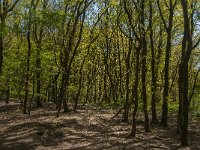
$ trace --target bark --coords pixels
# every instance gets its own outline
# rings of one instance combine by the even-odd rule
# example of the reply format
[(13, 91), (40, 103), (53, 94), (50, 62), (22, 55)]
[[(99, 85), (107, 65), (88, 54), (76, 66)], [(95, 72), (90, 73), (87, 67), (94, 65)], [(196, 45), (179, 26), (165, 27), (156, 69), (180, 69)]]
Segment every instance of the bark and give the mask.
[(136, 125), (137, 125), (136, 121), (136, 117), (138, 109), (138, 92), (139, 78), (139, 74), (140, 70), (139, 65), (139, 61), (140, 55), (139, 57), (140, 50), (141, 48), (140, 47), (136, 48), (136, 50), (135, 55), (136, 53), (135, 60), (136, 58), (135, 65), (135, 80), (133, 89), (131, 101), (133, 98), (134, 107), (132, 117), (132, 125), (131, 136), (135, 137), (136, 131)]
[(9, 102), (10, 96), (10, 87), (7, 87), (6, 92), (5, 90), (6, 94), (6, 104), (10, 103)]
[(26, 67), (25, 85), (25, 94), (23, 106), (23, 113), (26, 114), (27, 112), (27, 103), (29, 95), (29, 77), (30, 67), (31, 51), (31, 26), (32, 14), (32, 10), (31, 10), (33, 6), (34, 2), (34, 0), (31, 0), (31, 2), (29, 12), (28, 24), (27, 39), (28, 47), (27, 52)]
[(152, 2), (150, 0), (149, 4), (150, 10), (149, 9), (150, 13), (149, 23), (150, 33), (150, 38), (151, 54), (151, 74), (152, 76), (151, 81), (152, 79), (151, 84), (151, 102), (152, 118), (152, 123), (156, 123), (158, 122), (157, 118), (156, 105), (157, 100), (156, 99), (156, 82), (157, 78), (156, 80), (155, 64), (155, 49), (154, 45), (153, 32), (152, 22), (153, 14), (152, 6)]
[(74, 111), (76, 111), (77, 110), (78, 102), (81, 92), (82, 87), (83, 73), (83, 68), (87, 54), (84, 58), (84, 60), (82, 61), (79, 73), (78, 89), (78, 91), (75, 97)]
[[(118, 55), (119, 69), (119, 79), (120, 85), (119, 89), (120, 93), (120, 102), (123, 98), (123, 84), (122, 80), (123, 82), (122, 68), (121, 58), (120, 51), (120, 46), (119, 42), (120, 44), (119, 40), (117, 41), (118, 45), (117, 48), (118, 46)], [(117, 35), (118, 36), (117, 39), (119, 39), (118, 33)], [(123, 43), (123, 39), (122, 40), (122, 45)], [(123, 38), (123, 36), (121, 37)]]
[(27, 60), (26, 73), (26, 77), (25, 81), (26, 79), (25, 88), (25, 96), (24, 101), (23, 105), (24, 103), (23, 109), (23, 113), (26, 114), (27, 112), (26, 113), (27, 109), (27, 105), (29, 90), (29, 79), (30, 65), (31, 48), (30, 34), (30, 30), (29, 29), (27, 35), (28, 49), (27, 54), (27, 58), (26, 62)]
[(69, 74), (66, 74), (64, 71), (61, 75), (61, 78), (59, 91), (57, 103), (57, 112), (56, 117), (59, 117), (60, 115), (62, 104), (66, 106), (63, 106), (64, 112), (68, 112), (69, 110), (68, 106), (67, 108), (66, 97), (66, 90), (68, 85), (67, 81), (69, 80)]
[(188, 4), (186, 0), (181, 0), (182, 10), (183, 10), (184, 26), (184, 35), (182, 43), (182, 54), (181, 61), (179, 69), (179, 97), (179, 117), (178, 121), (179, 125), (178, 126), (180, 129), (177, 130), (181, 131), (181, 142), (182, 146), (184, 146), (188, 145), (188, 119), (189, 105), (188, 86), (188, 65), (193, 47), (192, 38), (193, 30), (191, 26), (190, 28), (190, 22), (188, 14)]
[(41, 51), (40, 43), (37, 48), (37, 52), (36, 63), (36, 79), (37, 85), (36, 89), (37, 89), (36, 93), (37, 97), (36, 96), (37, 107), (42, 107), (41, 96), (41, 60), (40, 56), (41, 58), (40, 53), (40, 49)]
[(162, 112), (161, 125), (163, 126), (167, 126), (168, 122), (168, 105), (169, 89), (169, 67), (170, 59), (171, 43), (171, 31), (170, 31), (168, 32), (167, 33), (167, 44), (165, 54), (165, 58), (164, 73), (164, 86), (163, 97)]
[(158, 5), (161, 18), (163, 22), (167, 35), (167, 42), (165, 54), (165, 58), (164, 73), (164, 84), (163, 97), (162, 112), (161, 125), (165, 127), (167, 126), (168, 122), (168, 106), (169, 88), (169, 66), (170, 62), (171, 44), (171, 38), (172, 34), (173, 22), (174, 9), (177, 4), (178, 1), (176, 0), (173, 4), (173, 2), (174, 1), (170, 0), (169, 8), (168, 25), (168, 27), (165, 20), (163, 16), (163, 14), (161, 10), (159, 0), (157, 0)]
[(1, 28), (0, 33), (0, 76), (2, 74), (3, 60), (4, 45), (4, 37), (3, 39), (4, 36), (3, 35), (5, 23), (5, 18), (1, 18), (1, 23), (0, 30)]
[(145, 132), (149, 132), (150, 130), (148, 113), (147, 106), (147, 101), (146, 84), (146, 76), (147, 68), (146, 64), (147, 50), (147, 46), (146, 35), (145, 35), (146, 33), (144, 28), (145, 26), (145, 0), (142, 0), (141, 5), (141, 16), (142, 32), (142, 46), (141, 44), (142, 48), (142, 93), (143, 109), (145, 120)]
[[(68, 112), (69, 110), (67, 103), (67, 98), (70, 75), (72, 64), (77, 53), (78, 48), (80, 44), (83, 32), (84, 22), (85, 20), (86, 10), (89, 5), (88, 3), (87, 5), (87, 1), (83, 2), (80, 2), (78, 1), (74, 11), (76, 15), (75, 18), (71, 18), (68, 22), (67, 24), (67, 28), (69, 31), (69, 33), (67, 37), (68, 41), (66, 46), (65, 47), (63, 43), (63, 53), (60, 54), (61, 59), (60, 60), (61, 68), (62, 66), (61, 83), (60, 88), (58, 96), (58, 104), (57, 102), (58, 108), (57, 115), (55, 116), (59, 117), (61, 109), (62, 103), (63, 105), (64, 112)], [(78, 35), (77, 39), (75, 38), (77, 37), (73, 36), (77, 34), (78, 31)], [(80, 27), (78, 29), (79, 21), (81, 22), (80, 25)], [(81, 8), (82, 4), (84, 8), (81, 9)], [(65, 24), (65, 20), (63, 20), (64, 22)]]
[(130, 75), (131, 71), (130, 73), (131, 69), (130, 62), (132, 47), (132, 39), (129, 39), (129, 48), (128, 53), (126, 59), (126, 101), (125, 105), (126, 107), (124, 109), (124, 113), (123, 120), (124, 122), (128, 122), (129, 111), (130, 107), (130, 89), (129, 85), (130, 81)]

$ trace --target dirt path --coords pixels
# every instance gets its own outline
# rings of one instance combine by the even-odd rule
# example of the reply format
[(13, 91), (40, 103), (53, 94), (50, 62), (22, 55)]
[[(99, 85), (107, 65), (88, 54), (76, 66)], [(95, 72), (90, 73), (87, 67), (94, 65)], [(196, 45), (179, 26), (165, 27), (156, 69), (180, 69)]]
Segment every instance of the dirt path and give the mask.
[(0, 102), (0, 150), (5, 150), (9, 149), (18, 150), (33, 150), (31, 149), (42, 150), (46, 149), (55, 150), (55, 149), (62, 150), (122, 150), (124, 149), (131, 150), (135, 149), (140, 150), (153, 149), (151, 150), (184, 149), (200, 149), (200, 130), (199, 121), (194, 120), (192, 124), (189, 125), (190, 128), (189, 141), (190, 146), (185, 148), (181, 148), (178, 138), (179, 138), (175, 133), (175, 126), (170, 125), (166, 130), (158, 126), (153, 126), (151, 129), (151, 133), (145, 133), (141, 122), (138, 126), (137, 135), (134, 139), (128, 136), (132, 125), (120, 122), (119, 118), (111, 120), (110, 119), (113, 115), (112, 110), (80, 110), (76, 113), (61, 114), (60, 118), (55, 118), (55, 112), (53, 108), (47, 108), (34, 110), (31, 115), (31, 117), (29, 117), (20, 113), (19, 104), (13, 103), (6, 105)]

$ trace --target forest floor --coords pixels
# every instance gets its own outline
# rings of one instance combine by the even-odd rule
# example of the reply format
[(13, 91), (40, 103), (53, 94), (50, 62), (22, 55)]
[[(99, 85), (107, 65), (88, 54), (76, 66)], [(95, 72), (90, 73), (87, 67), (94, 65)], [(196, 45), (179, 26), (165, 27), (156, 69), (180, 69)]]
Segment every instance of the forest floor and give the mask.
[(78, 112), (61, 113), (61, 117), (55, 117), (56, 112), (53, 106), (49, 105), (43, 108), (33, 110), (30, 117), (21, 113), (19, 103), (13, 102), (6, 105), (2, 102), (0, 102), (0, 150), (30, 150), (34, 149), (39, 150), (81, 150), (121, 150), (125, 149), (130, 150), (136, 149), (137, 150), (145, 150), (149, 149), (156, 150), (179, 149), (181, 150), (200, 149), (200, 119), (194, 119), (190, 118), (189, 131), (189, 147), (180, 147), (179, 136), (175, 133), (176, 129), (176, 116), (171, 114), (169, 120), (170, 123), (168, 128), (163, 128), (158, 125), (151, 126), (151, 133), (145, 133), (143, 127), (142, 118), (138, 118), (140, 121), (137, 127), (137, 134), (135, 138), (131, 138), (129, 135), (131, 130), (131, 123), (122, 123), (120, 117), (116, 117), (115, 119), (110, 119), (118, 110), (107, 110), (94, 107), (90, 107), (78, 110)]

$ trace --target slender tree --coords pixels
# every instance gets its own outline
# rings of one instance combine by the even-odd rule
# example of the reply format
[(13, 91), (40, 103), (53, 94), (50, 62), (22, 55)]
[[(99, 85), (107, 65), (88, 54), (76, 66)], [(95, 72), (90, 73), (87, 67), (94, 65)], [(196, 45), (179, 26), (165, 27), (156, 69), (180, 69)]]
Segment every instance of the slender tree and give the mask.
[(29, 81), (30, 71), (30, 67), (31, 51), (31, 30), (32, 14), (32, 10), (34, 6), (34, 0), (31, 0), (30, 6), (29, 9), (28, 21), (27, 28), (27, 45), (28, 45), (27, 49), (28, 47), (27, 52), (26, 67), (25, 85), (25, 94), (23, 108), (23, 113), (26, 114), (27, 112), (27, 103), (29, 96)]
[[(180, 129), (181, 135), (181, 144), (184, 146), (188, 145), (188, 122), (189, 102), (188, 89), (189, 87), (189, 76), (188, 65), (191, 55), (193, 49), (199, 44), (200, 40), (200, 38), (197, 43), (193, 45), (193, 27), (194, 25), (189, 23), (193, 20), (193, 13), (191, 21), (189, 18), (189, 10), (188, 1), (186, 0), (181, 0), (182, 9), (183, 13), (184, 27), (184, 34), (182, 42), (182, 52), (181, 61), (179, 67), (179, 106), (180, 104), (179, 111), (179, 121), (178, 121)], [(193, 0), (192, 3), (192, 7), (194, 3), (194, 1)]]
[(161, 1), (157, 0), (158, 7), (160, 16), (163, 23), (163, 25), (167, 34), (167, 43), (165, 53), (165, 57), (164, 74), (164, 84), (163, 97), (162, 112), (161, 125), (166, 126), (167, 126), (168, 120), (168, 108), (169, 90), (169, 67), (170, 61), (171, 45), (172, 45), (171, 41), (172, 37), (173, 21), (174, 14), (175, 8), (178, 3), (178, 0), (172, 1), (174, 0), (169, 0), (169, 6), (165, 2), (166, 7), (169, 9), (169, 13), (167, 21), (164, 17), (163, 12), (161, 7), (160, 2)]
[(156, 79), (157, 81), (156, 77), (155, 64), (155, 50), (154, 41), (153, 24), (153, 14), (152, 1), (149, 1), (149, 23), (150, 35), (150, 39), (151, 55), (151, 103), (152, 117), (152, 121), (153, 123), (157, 123), (158, 122), (157, 118), (156, 105), (157, 99), (156, 95), (157, 97), (156, 90)]

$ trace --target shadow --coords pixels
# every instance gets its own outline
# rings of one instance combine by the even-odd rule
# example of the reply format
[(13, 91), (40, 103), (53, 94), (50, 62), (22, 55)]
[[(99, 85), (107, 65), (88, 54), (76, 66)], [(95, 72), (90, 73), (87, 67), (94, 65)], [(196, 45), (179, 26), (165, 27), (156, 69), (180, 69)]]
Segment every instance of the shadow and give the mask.
[(20, 103), (10, 103), (6, 104), (3, 102), (1, 102), (0, 107), (0, 113), (6, 113), (13, 112), (15, 110), (20, 108)]
[[(80, 150), (108, 150), (112, 149), (117, 150), (117, 149), (121, 150), (125, 149), (129, 150), (136, 149), (142, 150), (151, 149), (176, 149), (180, 148), (179, 137), (175, 132), (175, 124), (170, 124), (168, 128), (163, 128), (158, 125), (153, 126), (150, 133), (144, 133), (144, 123), (139, 121), (137, 125), (136, 137), (134, 138), (129, 136), (131, 129), (131, 124), (123, 123), (117, 119), (109, 119), (112, 114), (107, 111), (91, 110), (90, 109), (86, 110), (82, 109), (77, 112), (63, 113), (62, 112), (60, 118), (55, 118), (55, 110), (46, 108), (35, 109), (31, 112), (31, 116), (24, 115), (16, 113), (10, 113), (18, 108), (18, 106), (5, 106), (11, 109), (11, 111), (3, 108), (0, 106), (6, 113), (10, 114), (6, 119), (2, 120), (3, 124), (0, 134), (0, 150), (10, 150), (14, 149), (25, 150), (39, 149)], [(192, 141), (192, 145), (191, 149), (199, 149), (199, 128), (193, 124), (189, 136), (190, 141)]]

